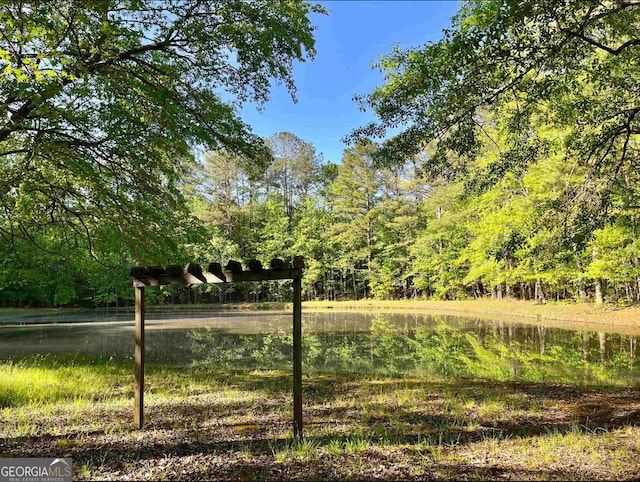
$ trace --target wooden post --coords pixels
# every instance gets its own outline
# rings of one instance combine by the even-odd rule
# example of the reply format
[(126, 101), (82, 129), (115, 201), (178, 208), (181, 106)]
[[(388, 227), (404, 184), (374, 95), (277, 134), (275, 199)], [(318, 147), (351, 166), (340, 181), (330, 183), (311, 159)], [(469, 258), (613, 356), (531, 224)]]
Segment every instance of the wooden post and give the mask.
[(302, 396), (302, 321), (301, 298), (301, 278), (296, 276), (293, 280), (293, 395), (294, 439), (302, 440), (303, 435)]
[(135, 286), (135, 362), (136, 366), (135, 377), (134, 412), (134, 424), (139, 429), (143, 429), (144, 417), (144, 355), (145, 351), (144, 346), (144, 326), (145, 312), (144, 287)]

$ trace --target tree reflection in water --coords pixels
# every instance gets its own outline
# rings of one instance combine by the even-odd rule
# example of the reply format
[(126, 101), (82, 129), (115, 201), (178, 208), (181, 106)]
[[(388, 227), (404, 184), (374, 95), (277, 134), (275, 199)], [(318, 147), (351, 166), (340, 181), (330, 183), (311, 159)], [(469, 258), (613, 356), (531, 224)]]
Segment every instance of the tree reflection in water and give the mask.
[[(317, 329), (317, 319), (314, 326), (305, 326), (303, 344), (305, 372), (359, 373), (380, 376), (415, 376), (441, 378), (482, 378), (504, 381), (513, 380), (605, 385), (637, 385), (636, 335), (589, 332), (477, 319), (472, 321), (439, 316), (419, 317), (406, 315), (403, 322), (398, 322), (398, 315), (377, 315), (368, 321), (366, 327), (359, 326), (349, 330), (346, 325), (339, 331)], [(267, 369), (290, 370), (292, 334), (281, 331), (264, 334), (232, 334), (209, 328), (198, 328), (187, 332), (191, 364), (238, 369)]]
[[(627, 334), (567, 329), (550, 326), (445, 316), (390, 313), (380, 315), (351, 312), (347, 313), (305, 313), (303, 323), (304, 373), (360, 373), (373, 376), (414, 376), (440, 378), (474, 378), (591, 384), (638, 385), (637, 336)], [(149, 364), (194, 365), (249, 370), (291, 370), (292, 342), (290, 315), (278, 313), (224, 313), (209, 315), (182, 312), (177, 314), (156, 316), (150, 323), (147, 339), (147, 360)], [(133, 338), (130, 324), (96, 323), (10, 327), (0, 329), (1, 358), (48, 353), (66, 354), (75, 353), (119, 360), (130, 360), (133, 352)]]

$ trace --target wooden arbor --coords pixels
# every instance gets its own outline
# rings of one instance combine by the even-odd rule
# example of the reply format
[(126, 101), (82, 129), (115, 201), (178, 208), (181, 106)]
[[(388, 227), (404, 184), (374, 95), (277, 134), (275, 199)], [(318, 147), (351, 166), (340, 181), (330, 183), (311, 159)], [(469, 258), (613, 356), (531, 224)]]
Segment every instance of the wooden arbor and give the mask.
[(248, 264), (248, 270), (243, 270), (241, 263), (236, 261), (230, 261), (224, 269), (217, 263), (210, 263), (204, 271), (199, 264), (189, 263), (185, 266), (178, 265), (142, 267), (133, 267), (130, 272), (135, 290), (135, 360), (136, 364), (134, 406), (134, 423), (140, 430), (143, 426), (144, 414), (144, 334), (145, 307), (144, 290), (147, 286), (198, 284), (205, 283), (223, 283), (291, 279), (293, 280), (293, 413), (294, 438), (302, 439), (303, 422), (302, 411), (302, 345), (301, 302), (301, 281), (304, 262), (303, 257), (295, 257), (292, 266), (279, 259), (272, 259), (269, 269), (264, 269), (259, 261), (251, 260)]

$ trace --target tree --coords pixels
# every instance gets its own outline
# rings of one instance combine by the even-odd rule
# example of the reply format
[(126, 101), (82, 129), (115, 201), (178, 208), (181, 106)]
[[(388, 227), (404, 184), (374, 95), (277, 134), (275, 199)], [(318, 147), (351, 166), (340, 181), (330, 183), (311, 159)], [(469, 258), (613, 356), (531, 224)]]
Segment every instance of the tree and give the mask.
[(172, 235), (188, 216), (181, 191), (181, 182), (197, 146), (230, 150), (265, 166), (271, 158), (268, 148), (237, 116), (236, 107), (243, 102), (265, 103), (272, 81), (283, 82), (295, 99), (292, 71), (293, 60), (303, 61), (315, 55), (313, 29), (308, 14), (324, 10), (303, 0), (286, 2), (227, 0), (158, 0), (79, 2), (69, 0), (53, 2), (5, 2), (0, 9), (0, 20), (3, 26), (0, 42), (0, 232), (9, 243), (17, 237), (35, 241), (34, 232), (52, 226), (76, 232), (86, 240), (89, 252), (95, 254), (102, 224), (113, 225), (139, 260), (159, 260), (159, 253), (171, 253)]
[(412, 268), (410, 253), (410, 248), (414, 243), (419, 228), (423, 228), (424, 220), (418, 208), (422, 199), (422, 180), (416, 177), (414, 173), (406, 169), (381, 169), (378, 173), (381, 179), (381, 197), (379, 205), (378, 228), (375, 238), (376, 246), (372, 263), (372, 274), (369, 284), (372, 294), (377, 298), (387, 298), (411, 296)]
[(428, 198), (421, 203), (420, 208), (427, 220), (426, 228), (421, 231), (411, 247), (411, 253), (413, 260), (413, 281), (416, 287), (428, 295), (443, 299), (453, 299), (464, 293), (462, 281), (468, 271), (465, 266), (457, 262), (461, 252), (469, 243), (469, 229), (471, 213), (468, 207), (469, 201), (460, 199), (462, 191), (461, 183), (434, 183)]
[(207, 226), (210, 233), (216, 233), (216, 237), (225, 237), (239, 247), (242, 257), (246, 257), (253, 247), (254, 236), (252, 230), (255, 216), (253, 211), (258, 192), (258, 181), (254, 178), (257, 174), (248, 160), (223, 151), (205, 153), (205, 161), (192, 180), (194, 187), (194, 194), (191, 198), (191, 211)]
[(535, 150), (531, 150), (532, 123), (552, 125), (566, 130), (563, 137), (567, 163), (585, 166), (588, 171), (583, 184), (565, 192), (561, 205), (570, 216), (572, 235), (587, 237), (589, 232), (601, 226), (613, 195), (627, 184), (626, 178), (638, 182), (638, 136), (640, 132), (640, 79), (636, 60), (640, 51), (640, 2), (633, 0), (600, 1), (542, 0), (476, 0), (465, 2), (441, 41), (418, 48), (396, 49), (379, 62), (386, 82), (360, 101), (375, 111), (379, 120), (352, 132), (351, 140), (385, 135), (388, 130), (401, 126), (401, 132), (385, 141), (376, 155), (377, 163), (395, 164), (420, 153), (428, 143), (438, 145), (426, 166), (434, 176), (454, 177), (466, 174), (470, 164), (480, 151), (479, 142), (484, 133), (487, 111), (501, 110), (502, 120), (516, 140), (510, 154), (494, 164), (496, 173), (536, 159)]
[(305, 259), (305, 266), (303, 284), (307, 289), (307, 297), (311, 299), (317, 298), (322, 277), (326, 275), (331, 266), (333, 253), (331, 240), (326, 239), (326, 234), (331, 225), (331, 217), (326, 207), (321, 205), (315, 197), (308, 195), (303, 198), (299, 207), (296, 211), (294, 226), (291, 236), (293, 241), (291, 252), (295, 255), (302, 255)]
[(357, 270), (366, 270), (368, 280), (371, 273), (377, 223), (379, 216), (379, 206), (381, 195), (381, 173), (372, 168), (372, 155), (378, 146), (370, 141), (363, 141), (353, 147), (345, 150), (342, 157), (342, 163), (338, 168), (338, 174), (332, 186), (331, 208), (335, 221), (328, 234), (342, 249), (340, 255), (339, 266), (345, 273), (351, 270), (354, 296), (358, 299)]
[(293, 217), (293, 211), (301, 202), (305, 195), (310, 194), (313, 184), (317, 180), (321, 164), (321, 159), (317, 154), (313, 145), (288, 132), (279, 132), (267, 140), (275, 161), (269, 167), (265, 176), (265, 181), (267, 189), (273, 188), (281, 194), (286, 203), (286, 213), (290, 224)]
[[(614, 226), (608, 226), (595, 232), (595, 238), (591, 244), (592, 254), (592, 260), (586, 269), (586, 275), (595, 282), (599, 292), (600, 284), (603, 280), (615, 286), (624, 286), (626, 301), (630, 302), (635, 301), (632, 295), (633, 283), (637, 283), (640, 273), (637, 260), (640, 255), (640, 243), (629, 227), (624, 225)], [(600, 293), (600, 299), (596, 301), (602, 302), (602, 294)]]

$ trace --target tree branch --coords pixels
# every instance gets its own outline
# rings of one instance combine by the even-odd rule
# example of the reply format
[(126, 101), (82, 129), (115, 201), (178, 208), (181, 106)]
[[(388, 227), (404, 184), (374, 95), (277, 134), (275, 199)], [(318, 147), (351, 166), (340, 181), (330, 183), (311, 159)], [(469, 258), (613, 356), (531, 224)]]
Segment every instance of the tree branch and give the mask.
[(640, 45), (640, 39), (631, 39), (625, 42), (616, 48), (613, 48), (603, 44), (591, 38), (580, 32), (576, 32), (571, 30), (560, 27), (561, 31), (573, 37), (578, 38), (592, 45), (613, 55), (618, 55), (624, 50), (632, 46), (636, 45)]

